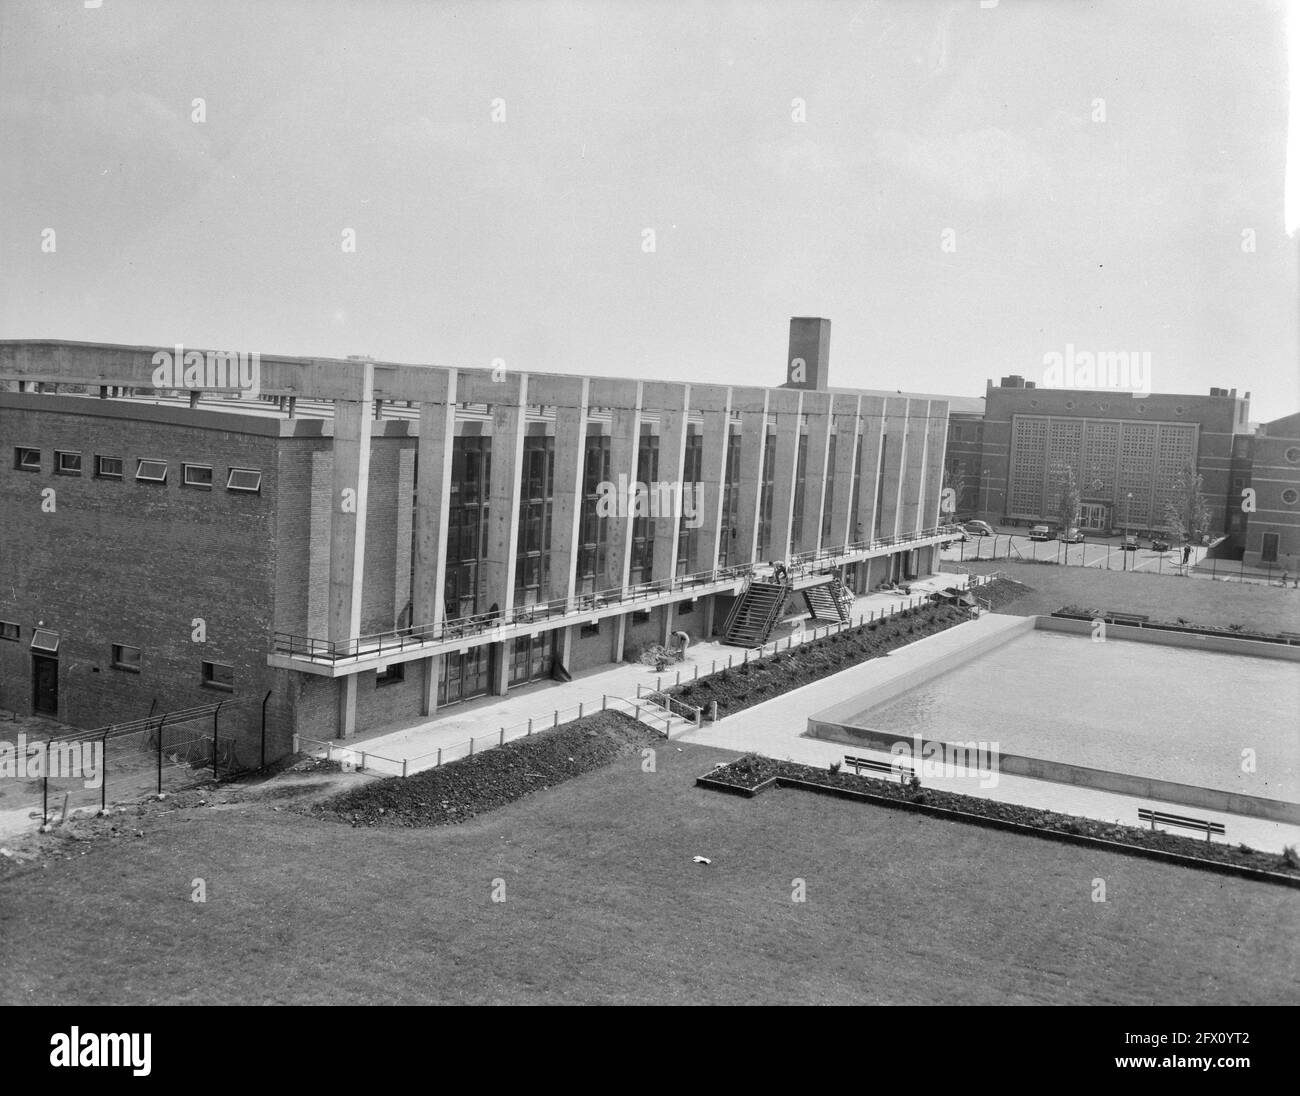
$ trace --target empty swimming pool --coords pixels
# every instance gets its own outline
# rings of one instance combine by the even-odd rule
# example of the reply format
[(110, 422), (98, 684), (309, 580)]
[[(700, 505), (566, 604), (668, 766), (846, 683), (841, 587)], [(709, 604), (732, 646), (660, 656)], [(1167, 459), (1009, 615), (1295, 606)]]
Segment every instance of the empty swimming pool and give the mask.
[(934, 739), (998, 741), (1002, 751), (1269, 798), (1300, 802), (1300, 666), (1293, 662), (1113, 639), (1097, 644), (1082, 636), (1034, 629), (883, 704), (866, 708), (843, 722)]

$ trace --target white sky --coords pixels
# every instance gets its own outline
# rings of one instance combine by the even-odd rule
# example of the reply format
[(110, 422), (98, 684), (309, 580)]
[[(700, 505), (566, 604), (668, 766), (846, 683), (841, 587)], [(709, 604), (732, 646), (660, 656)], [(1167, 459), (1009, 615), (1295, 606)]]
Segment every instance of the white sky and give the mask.
[[(831, 384), (982, 395), (986, 378), (1014, 372), (1038, 380), (1050, 350), (1149, 350), (1155, 391), (1251, 390), (1256, 421), (1300, 409), (1300, 233), (1287, 237), (1284, 198), (1288, 113), (1286, 7), (1250, 0), (1055, 0), (720, 3), (644, 0), (406, 3), (395, 0), (136, 0), (0, 2), (0, 338), (60, 338), (474, 365), (728, 383), (781, 383), (790, 315), (832, 318)], [(343, 229), (356, 229), (356, 253), (341, 250)], [(57, 251), (41, 251), (43, 229), (55, 229)], [(194, 98), (206, 100), (206, 122), (191, 121)], [(491, 121), (495, 98), (506, 100), (506, 122)], [(806, 123), (791, 120), (794, 99), (806, 101)], [(655, 229), (656, 251), (642, 251), (643, 229)]]

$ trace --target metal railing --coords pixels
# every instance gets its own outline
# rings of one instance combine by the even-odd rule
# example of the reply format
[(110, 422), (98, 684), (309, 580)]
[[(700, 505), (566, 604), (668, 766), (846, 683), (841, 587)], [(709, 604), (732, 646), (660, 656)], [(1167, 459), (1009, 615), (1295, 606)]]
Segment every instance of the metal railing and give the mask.
[[(274, 653), (332, 662), (362, 656), (377, 657), (432, 643), (476, 638), (501, 627), (580, 617), (614, 605), (632, 605), (669, 594), (702, 586), (722, 584), (770, 572), (771, 563), (754, 562), (588, 593), (515, 608), (508, 614), (500, 610), (428, 624), (416, 625), (340, 640), (317, 639), (284, 632), (273, 633)], [(855, 555), (959, 532), (955, 525), (947, 524), (895, 536), (860, 541), (844, 547), (797, 554), (786, 567), (791, 578), (815, 569), (836, 566)]]

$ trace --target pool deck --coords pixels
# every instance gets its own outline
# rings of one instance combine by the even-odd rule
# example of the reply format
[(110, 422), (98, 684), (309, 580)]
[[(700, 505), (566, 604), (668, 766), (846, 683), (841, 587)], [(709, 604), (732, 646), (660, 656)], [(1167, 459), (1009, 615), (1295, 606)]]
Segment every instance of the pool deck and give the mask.
[[(979, 618), (788, 693), (707, 726), (678, 735), (683, 741), (773, 757), (821, 767), (843, 759), (846, 752), (886, 761), (892, 760), (890, 753), (804, 737), (809, 716), (841, 704), (862, 712), (862, 693), (877, 688), (893, 690), (934, 659), (972, 645), (975, 655), (1033, 626), (1033, 619), (985, 612)], [(1128, 825), (1138, 825), (1137, 809), (1154, 801), (1089, 788), (999, 773), (996, 787), (983, 788), (974, 776), (926, 777), (923, 783), (937, 789)], [(1300, 826), (1186, 806), (1185, 813), (1225, 823), (1227, 841), (1279, 853), (1285, 845), (1300, 845)], [(962, 725), (948, 734), (938, 727), (933, 737), (968, 740), (974, 732)]]

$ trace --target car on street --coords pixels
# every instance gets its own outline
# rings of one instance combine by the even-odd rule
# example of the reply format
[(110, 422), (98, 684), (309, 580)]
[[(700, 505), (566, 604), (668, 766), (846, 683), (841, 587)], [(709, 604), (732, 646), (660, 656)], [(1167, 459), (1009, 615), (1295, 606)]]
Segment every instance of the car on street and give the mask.
[(1085, 541), (1085, 536), (1083, 532), (1075, 527), (1066, 531), (1062, 531), (1059, 535), (1059, 540), (1068, 543), (1081, 543)]
[(1123, 537), (1122, 548), (1125, 551), (1135, 551), (1139, 548), (1138, 541), (1138, 537), (1134, 534), (1128, 534)]
[(1030, 541), (1046, 541), (1052, 539), (1052, 535), (1050, 527), (1044, 524), (1040, 524), (1032, 527), (1029, 534)]
[(973, 520), (964, 523), (964, 528), (966, 533), (973, 536), (991, 536), (995, 535), (994, 530), (986, 522), (979, 520)]
[(1161, 535), (1156, 535), (1152, 537), (1151, 550), (1159, 552), (1166, 552), (1170, 550), (1171, 544), (1167, 536)]

